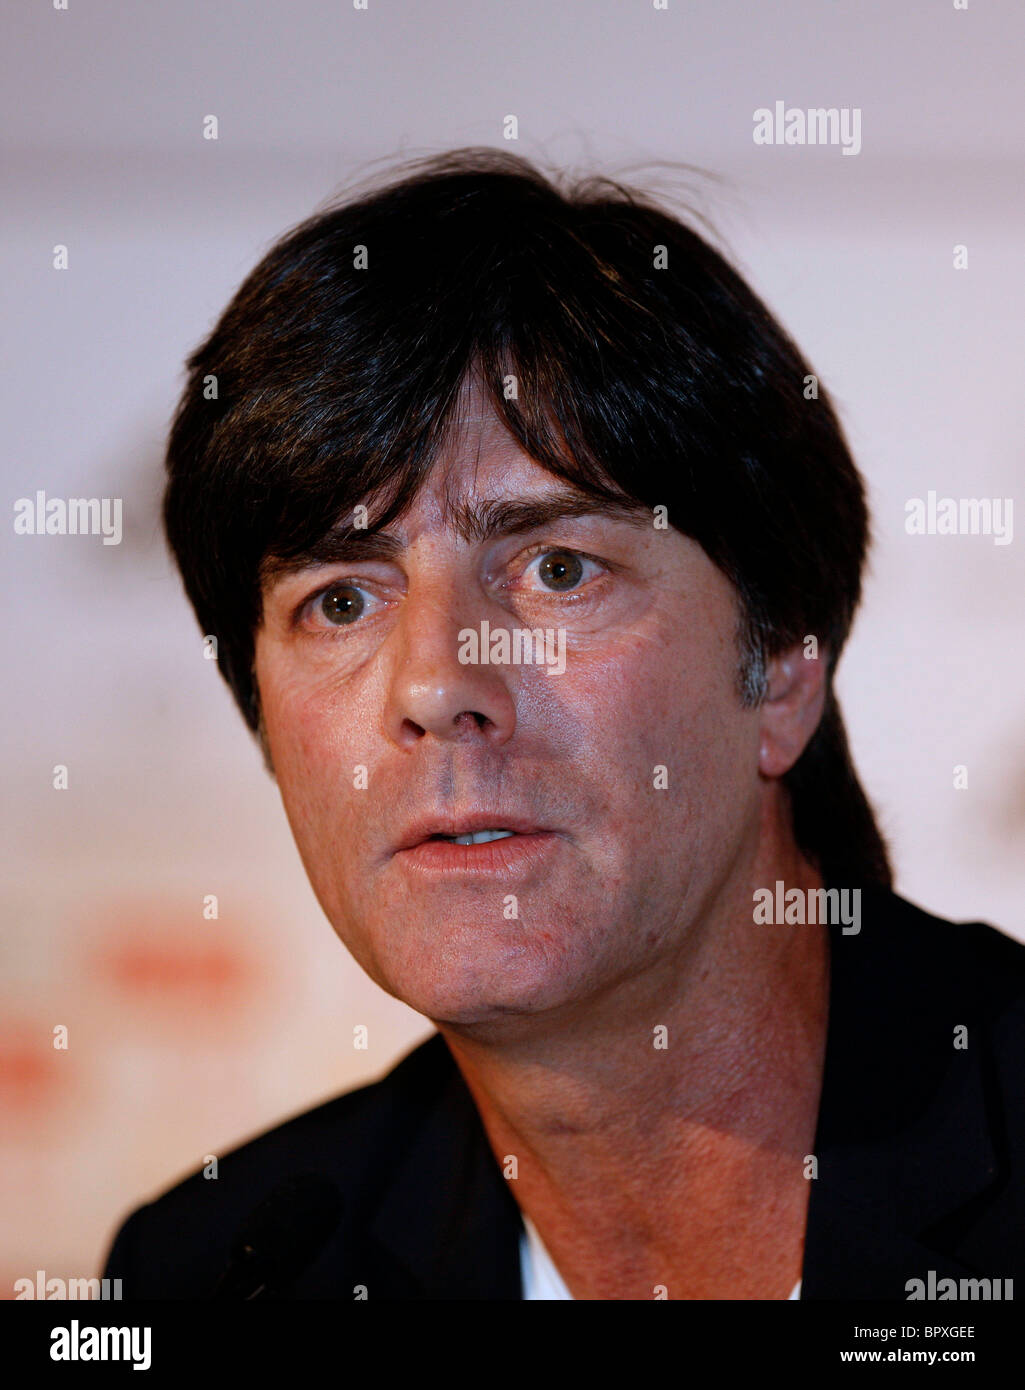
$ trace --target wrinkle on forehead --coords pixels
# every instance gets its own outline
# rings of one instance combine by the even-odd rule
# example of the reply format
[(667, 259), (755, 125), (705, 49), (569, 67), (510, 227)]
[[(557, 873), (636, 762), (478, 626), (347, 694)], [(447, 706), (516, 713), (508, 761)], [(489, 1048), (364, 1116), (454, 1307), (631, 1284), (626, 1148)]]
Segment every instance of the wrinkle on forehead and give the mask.
[(478, 484), (481, 469), (500, 466), (503, 478), (507, 478), (511, 468), (525, 474), (535, 471), (556, 480), (526, 453), (501, 416), (477, 372), (471, 368), (464, 377), (434, 464), (421, 492), (422, 502), (435, 520), (469, 541), (481, 528), (471, 515), (472, 501), (480, 496)]

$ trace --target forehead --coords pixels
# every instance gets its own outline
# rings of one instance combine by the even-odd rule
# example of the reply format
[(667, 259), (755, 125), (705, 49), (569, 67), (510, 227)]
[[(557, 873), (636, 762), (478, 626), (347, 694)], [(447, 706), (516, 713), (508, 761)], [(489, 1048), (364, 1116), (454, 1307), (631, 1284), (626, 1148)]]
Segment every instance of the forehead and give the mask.
[(468, 373), (461, 383), (432, 467), (421, 492), (429, 496), (433, 505), (442, 504), (454, 494), (472, 495), (479, 491), (478, 481), (486, 478), (493, 493), (495, 479), (508, 479), (505, 491), (540, 490), (557, 486), (561, 481), (536, 462), (522, 447), (497, 409), (487, 389), (473, 373)]
[(521, 532), (564, 518), (595, 515), (640, 526), (651, 526), (651, 509), (627, 497), (600, 497), (549, 471), (527, 453), (509, 429), (483, 384), (470, 372), (463, 378), (446, 431), (429, 473), (404, 512), (387, 529), (412, 540), (417, 532), (427, 529), (448, 529), (467, 541), (483, 542), (498, 534)]
[(566, 495), (579, 492), (546, 470), (526, 453), (490, 404), (480, 404), (476, 409), (458, 413), (448, 431), (428, 475), (405, 512), (390, 529), (408, 532), (425, 526), (448, 527), (469, 540), (476, 529), (469, 521), (470, 513), (485, 499), (529, 495)]

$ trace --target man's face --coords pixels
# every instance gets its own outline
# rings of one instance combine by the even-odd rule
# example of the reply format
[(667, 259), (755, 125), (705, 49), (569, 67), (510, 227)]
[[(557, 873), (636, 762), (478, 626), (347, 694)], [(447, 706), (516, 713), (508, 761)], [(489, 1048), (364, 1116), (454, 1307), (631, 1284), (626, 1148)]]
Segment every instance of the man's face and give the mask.
[[(448, 508), (564, 496), (568, 486), (532, 462), (478, 400), (478, 418), (439, 460), (412, 508), (387, 530), (397, 543), (392, 557), (311, 566), (269, 582), (256, 643), (256, 671), (270, 754), (292, 830), (317, 898), (344, 944), (377, 984), (435, 1022), (484, 1023), (512, 1014), (571, 1009), (640, 977), (671, 973), (685, 948), (688, 928), (725, 892), (758, 821), (758, 715), (741, 707), (737, 693), (736, 600), (732, 587), (697, 544), (643, 512), (633, 519), (592, 514), (467, 540), (456, 531)], [(565, 670), (549, 675), (544, 664), (460, 661), (473, 651), (461, 633), (491, 629), (552, 629), (556, 659), (561, 630)], [(515, 836), (468, 847), (437, 841), (401, 849), (434, 829), (453, 831), (470, 820), (478, 827), (519, 830)]]

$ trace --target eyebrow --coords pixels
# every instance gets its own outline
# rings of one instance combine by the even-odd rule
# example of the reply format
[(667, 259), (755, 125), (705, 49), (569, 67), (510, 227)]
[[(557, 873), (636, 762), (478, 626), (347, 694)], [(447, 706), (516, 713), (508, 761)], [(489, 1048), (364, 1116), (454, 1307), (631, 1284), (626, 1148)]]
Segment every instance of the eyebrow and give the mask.
[[(495, 538), (534, 531), (564, 519), (600, 515), (644, 530), (651, 526), (651, 509), (632, 499), (598, 498), (573, 490), (562, 489), (541, 495), (451, 503), (445, 508), (445, 519), (460, 538), (469, 543), (483, 544)], [(395, 559), (406, 547), (398, 537), (385, 531), (337, 526), (290, 557), (269, 555), (260, 566), (261, 583), (268, 586), (308, 568), (332, 564)]]

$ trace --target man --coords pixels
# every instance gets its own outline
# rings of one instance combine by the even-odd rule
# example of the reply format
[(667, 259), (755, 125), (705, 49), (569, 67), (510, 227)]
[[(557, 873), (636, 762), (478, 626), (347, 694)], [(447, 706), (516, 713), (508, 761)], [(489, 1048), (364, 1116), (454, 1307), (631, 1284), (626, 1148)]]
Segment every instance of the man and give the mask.
[(868, 530), (863, 487), (826, 394), (769, 311), (709, 244), (645, 198), (599, 179), (565, 192), (524, 160), (473, 149), (422, 162), (399, 181), (310, 219), (270, 251), (195, 355), (168, 446), (167, 532), (203, 631), (218, 636), (221, 670), (265, 751), (314, 891), (338, 935), (373, 980), (434, 1022), (439, 1032), (385, 1078), (274, 1129), (135, 1213), (121, 1229), (107, 1265), (128, 1297), (762, 1299), (913, 1296), (918, 1278), (1009, 1280), (1023, 1273), (1025, 949), (988, 926), (943, 923), (893, 896), (888, 855), (854, 771), (831, 682), (858, 601)]

